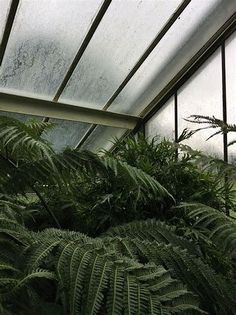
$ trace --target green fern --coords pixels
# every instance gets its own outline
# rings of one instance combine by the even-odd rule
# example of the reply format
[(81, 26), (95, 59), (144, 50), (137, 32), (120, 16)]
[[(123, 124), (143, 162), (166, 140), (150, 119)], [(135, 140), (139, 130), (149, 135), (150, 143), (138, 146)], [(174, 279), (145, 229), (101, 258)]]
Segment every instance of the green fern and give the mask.
[(226, 254), (231, 256), (235, 256), (236, 251), (235, 247), (236, 241), (236, 221), (223, 213), (215, 209), (205, 205), (199, 204), (192, 204), (186, 203), (179, 207), (179, 208), (184, 210), (186, 216), (193, 221), (193, 228), (198, 229), (202, 233), (206, 235), (217, 247), (221, 248), (222, 252)]
[[(115, 250), (123, 255), (142, 261), (153, 262), (159, 265), (163, 265), (166, 269), (170, 270), (173, 277), (180, 280), (187, 285), (189, 289), (199, 296), (206, 309), (216, 314), (231, 314), (232, 309), (236, 312), (236, 304), (234, 301), (234, 296), (236, 293), (236, 289), (233, 283), (228, 284), (225, 278), (216, 275), (215, 271), (202, 260), (204, 257), (199, 256), (194, 243), (186, 240), (174, 234), (174, 229), (167, 226), (163, 223), (156, 222), (153, 220), (148, 220), (150, 221), (133, 223), (112, 229), (106, 234), (110, 236), (107, 240)], [(212, 309), (208, 302), (211, 301), (211, 305), (215, 305)], [(229, 234), (233, 232), (230, 230)]]
[[(191, 291), (186, 289), (179, 281), (172, 279), (169, 272), (162, 267), (154, 264), (145, 265), (124, 256), (113, 250), (112, 246), (106, 245), (103, 238), (94, 239), (75, 233), (51, 229), (38, 233), (29, 233), (22, 228), (23, 239), (28, 239), (28, 244), (23, 245), (24, 250), (22, 254), (24, 259), (20, 259), (19, 266), (21, 270), (20, 277), (14, 278), (4, 277), (2, 283), (7, 283), (11, 286), (1, 295), (3, 300), (26, 289), (35, 291), (31, 285), (35, 280), (39, 286), (41, 282), (57, 280), (60, 291), (60, 298), (66, 312), (74, 315), (79, 314), (97, 314), (104, 308), (109, 310), (109, 314), (120, 314), (124, 312), (128, 314), (162, 314), (169, 311), (176, 314), (188, 309), (202, 313)], [(17, 225), (10, 225), (4, 236), (11, 238)], [(21, 236), (14, 241), (21, 242)]]

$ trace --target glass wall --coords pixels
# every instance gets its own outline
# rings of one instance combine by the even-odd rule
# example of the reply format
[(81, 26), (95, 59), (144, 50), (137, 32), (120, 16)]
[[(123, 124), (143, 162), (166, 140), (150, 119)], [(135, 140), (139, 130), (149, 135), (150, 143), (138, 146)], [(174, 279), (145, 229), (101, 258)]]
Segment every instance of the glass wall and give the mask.
[[(199, 124), (196, 124), (186, 121), (192, 115), (213, 116), (219, 119), (223, 120), (222, 93), (222, 82), (221, 59), (221, 52), (219, 48), (210, 59), (205, 62), (203, 66), (199, 68), (197, 72), (181, 87), (177, 94), (178, 106), (178, 134), (179, 136), (186, 127), (189, 130), (194, 130), (200, 127)], [(216, 131), (211, 129), (208, 129), (197, 132), (190, 139), (183, 141), (183, 143), (207, 153), (213, 155), (220, 157), (223, 157), (223, 139), (222, 135), (216, 136), (208, 140), (207, 139)]]
[(175, 136), (175, 130), (174, 101), (174, 97), (172, 96), (167, 102), (147, 123), (145, 127), (145, 135), (148, 137), (152, 138), (158, 135), (159, 136), (164, 137), (168, 139), (174, 140)]
[[(153, 137), (158, 135), (174, 139), (175, 130), (179, 137), (185, 127), (192, 131), (204, 126), (185, 121), (192, 115), (213, 116), (221, 120), (225, 120), (229, 123), (236, 123), (236, 32), (234, 32), (208, 59), (176, 92), (177, 96), (174, 102), (174, 96), (146, 123), (146, 132), (147, 136)], [(224, 145), (226, 149), (227, 142), (224, 143), (223, 135), (218, 135), (206, 140), (217, 130), (213, 129), (205, 129), (196, 133), (189, 139), (182, 142), (193, 148), (217, 157), (227, 159), (227, 154), (224, 154)], [(236, 145), (227, 147), (228, 157), (228, 161), (236, 160)], [(236, 139), (236, 133), (228, 134), (228, 143)], [(226, 117), (223, 116), (223, 112), (224, 104), (226, 104)], [(225, 86), (223, 82), (225, 76)], [(174, 110), (175, 105), (177, 110)]]
[[(228, 123), (236, 124), (236, 31), (226, 42), (225, 46), (226, 66), (226, 82), (227, 102), (227, 119)], [(236, 143), (235, 145), (229, 146), (228, 149), (228, 157), (229, 161), (236, 160)], [(228, 143), (229, 143), (234, 140), (236, 140), (236, 133), (229, 133), (228, 136)]]

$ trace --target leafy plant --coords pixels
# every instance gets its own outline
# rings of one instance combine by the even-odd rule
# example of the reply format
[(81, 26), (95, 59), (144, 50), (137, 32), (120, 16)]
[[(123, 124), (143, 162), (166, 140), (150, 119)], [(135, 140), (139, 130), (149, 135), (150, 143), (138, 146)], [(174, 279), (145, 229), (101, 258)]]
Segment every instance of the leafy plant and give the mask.
[[(218, 208), (223, 206), (225, 197), (224, 188), (224, 184), (220, 173), (205, 170), (196, 164), (196, 160), (198, 160), (200, 153), (194, 150), (190, 150), (181, 144), (177, 144), (165, 139), (161, 141), (157, 138), (147, 140), (143, 135), (140, 135), (136, 138), (127, 138), (124, 142), (116, 141), (117, 148), (116, 153), (116, 158), (131, 165), (141, 169), (152, 176), (170, 192), (175, 199), (177, 203), (185, 201), (191, 201), (205, 203), (214, 207)], [(113, 154), (108, 152), (107, 151), (107, 155)], [(177, 149), (179, 152), (177, 155)]]
[[(5, 308), (14, 313), (17, 305), (18, 314), (25, 314), (33, 309), (36, 314), (33, 304), (37, 305), (54, 302), (62, 314), (112, 314), (120, 314), (124, 312), (130, 314), (161, 314), (190, 312), (203, 313), (198, 306), (197, 299), (192, 292), (185, 287), (182, 282), (171, 277), (170, 273), (160, 264), (149, 263), (143, 264), (114, 248), (114, 242), (119, 242), (117, 238), (103, 238), (91, 239), (79, 233), (50, 229), (39, 233), (31, 233), (13, 221), (2, 218), (2, 225), (8, 228), (0, 228), (1, 240), (1, 247), (4, 240), (24, 253), (19, 255), (19, 260), (13, 263), (12, 255), (16, 254), (9, 250), (7, 255), (0, 254), (1, 262), (0, 266), (1, 280), (0, 296)], [(45, 297), (44, 290), (39, 290), (43, 286), (50, 288), (53, 292)], [(23, 294), (24, 298), (28, 296), (29, 300), (19, 300)], [(16, 304), (12, 301), (13, 296), (18, 299)]]
[[(216, 171), (211, 172), (199, 162), (201, 154), (183, 146), (164, 140), (158, 143), (154, 140), (148, 141), (141, 137), (117, 143), (117, 153), (94, 154), (90, 152), (69, 149), (57, 154), (48, 142), (44, 140), (44, 132), (53, 126), (47, 123), (31, 122), (26, 125), (10, 118), (0, 118), (0, 313), (7, 315), (96, 314), (100, 315), (149, 314), (165, 315), (174, 314), (193, 314), (232, 315), (236, 313), (235, 258), (235, 221), (224, 214), (225, 196), (221, 178)], [(183, 151), (177, 155), (177, 148)]]

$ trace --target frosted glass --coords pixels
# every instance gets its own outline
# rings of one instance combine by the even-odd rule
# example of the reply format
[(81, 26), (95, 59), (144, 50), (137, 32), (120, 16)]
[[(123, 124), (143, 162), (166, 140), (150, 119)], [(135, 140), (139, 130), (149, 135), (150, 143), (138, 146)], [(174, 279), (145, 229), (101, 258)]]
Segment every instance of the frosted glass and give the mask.
[(13, 117), (11, 118), (17, 119), (23, 122), (27, 122), (29, 120), (42, 120), (42, 117), (35, 116), (31, 115), (28, 115), (16, 113), (10, 112), (0, 111), (0, 116)]
[(63, 120), (54, 119), (50, 119), (50, 122), (52, 122), (56, 123), (56, 125), (52, 130), (48, 131), (46, 136), (45, 137), (49, 142), (53, 144), (53, 149), (54, 147), (55, 151), (59, 152), (66, 148), (67, 147), (75, 147), (80, 140), (91, 125), (87, 123)]
[(0, 0), (0, 42), (1, 42), (4, 29), (5, 28), (6, 20), (9, 8), (10, 2), (10, 0)]
[(132, 0), (126, 1), (114, 0), (111, 4), (92, 39), (65, 90), (61, 97), (64, 102), (76, 104), (96, 108), (102, 108), (127, 75), (132, 68), (159, 31), (181, 2), (180, 0), (173, 0), (169, 1), (163, 0), (133, 1)]
[(145, 136), (151, 139), (156, 136), (159, 136), (164, 137), (171, 140), (174, 140), (175, 136), (175, 120), (174, 111), (175, 113), (174, 106), (174, 97), (171, 97), (169, 101), (147, 122), (145, 126)]
[[(236, 31), (226, 42), (225, 54), (226, 56), (226, 81), (227, 101), (227, 119), (228, 123), (231, 123), (236, 124)], [(230, 162), (234, 161), (235, 163), (236, 157), (236, 144), (233, 145), (228, 147), (228, 157)], [(230, 142), (234, 140), (236, 140), (236, 133), (229, 133), (228, 136), (228, 142)]]
[(19, 90), (23, 91), (28, 95), (34, 94), (43, 95), (43, 98), (52, 99), (63, 78), (79, 48), (82, 41), (92, 21), (102, 2), (102, 0), (32, 0), (21, 0), (17, 12), (15, 22), (10, 37), (3, 64), (0, 70), (0, 90), (12, 89), (15, 93)]
[[(221, 54), (219, 49), (217, 52), (206, 61), (202, 66), (182, 88), (178, 91), (178, 131), (179, 136), (185, 127), (193, 130), (199, 128), (200, 125), (187, 122), (183, 119), (190, 117), (188, 116), (196, 114), (198, 115), (213, 116), (222, 120), (222, 83), (221, 60)], [(207, 141), (205, 140), (216, 131), (212, 129), (208, 129), (198, 132), (189, 139), (184, 141), (183, 143), (188, 145), (195, 149), (197, 149), (211, 155), (215, 155), (219, 157), (223, 157), (223, 139), (222, 135), (216, 136)]]
[(82, 149), (89, 150), (95, 152), (97, 152), (103, 149), (108, 150), (112, 148), (114, 139), (116, 138), (120, 138), (126, 131), (126, 129), (125, 129), (103, 126), (99, 125), (101, 126), (97, 126), (93, 132), (89, 137), (82, 147)]
[[(51, 122), (55, 123), (55, 127), (42, 136), (51, 143), (56, 152), (60, 152), (67, 147), (75, 147), (85, 133), (91, 125), (90, 124), (72, 121), (61, 120), (57, 119), (50, 119), (50, 123)], [(0, 111), (0, 116), (5, 116), (14, 118), (19, 120), (23, 122), (26, 122), (30, 120), (42, 120), (42, 117), (40, 117), (15, 113), (7, 112)]]
[(177, 20), (157, 46), (114, 102), (109, 110), (137, 115), (152, 101), (183, 67), (209, 39), (226, 21), (236, 9), (236, 0), (230, 0), (224, 1), (220, 0), (192, 0)]

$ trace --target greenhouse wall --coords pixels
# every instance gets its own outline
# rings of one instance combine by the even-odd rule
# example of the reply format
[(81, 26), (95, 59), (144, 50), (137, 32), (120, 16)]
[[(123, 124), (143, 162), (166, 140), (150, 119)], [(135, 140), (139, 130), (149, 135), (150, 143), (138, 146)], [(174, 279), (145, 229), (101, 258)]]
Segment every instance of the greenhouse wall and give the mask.
[[(145, 132), (146, 136), (151, 138), (158, 135), (176, 141), (186, 127), (190, 130), (196, 130), (200, 126), (186, 121), (191, 115), (202, 115), (217, 118), (231, 124), (236, 123), (236, 91), (235, 87), (236, 77), (236, 68), (234, 67), (236, 55), (236, 32), (234, 32), (182, 86), (176, 90), (174, 95), (145, 123)], [(236, 138), (230, 134), (226, 135), (218, 135), (208, 139), (215, 131), (211, 129), (207, 129), (195, 133), (190, 139), (184, 140), (184, 144), (188, 145), (195, 149), (200, 150), (211, 155), (227, 160), (232, 161), (235, 151), (234, 146), (226, 146)]]

